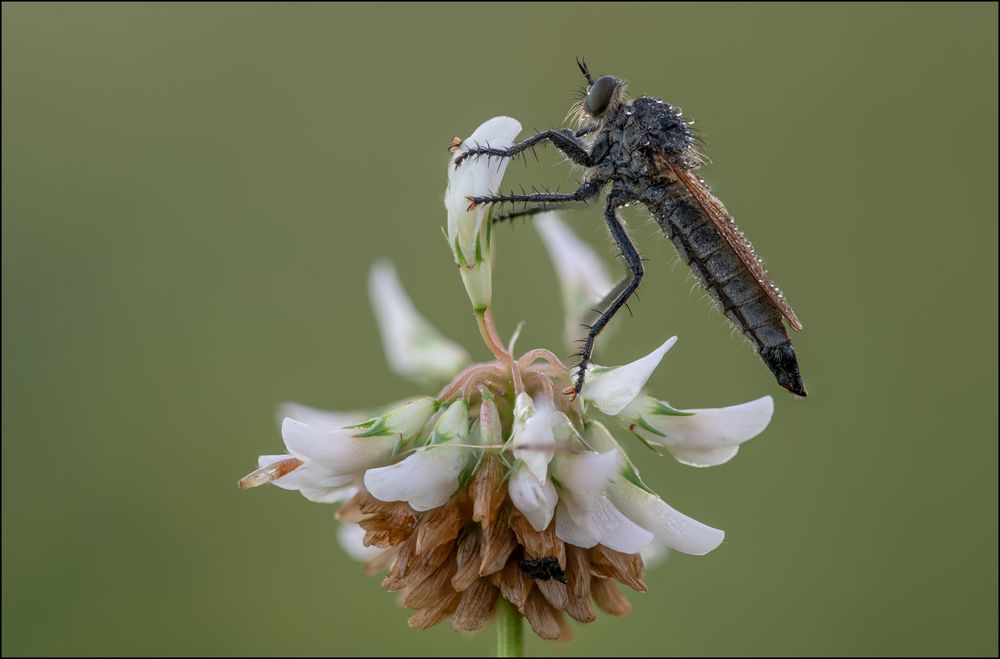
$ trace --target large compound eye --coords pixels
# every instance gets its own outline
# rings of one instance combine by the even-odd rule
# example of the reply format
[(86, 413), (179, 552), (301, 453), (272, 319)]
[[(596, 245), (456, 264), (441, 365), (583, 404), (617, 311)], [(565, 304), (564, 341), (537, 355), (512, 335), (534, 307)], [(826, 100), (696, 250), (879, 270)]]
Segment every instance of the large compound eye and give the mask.
[(597, 79), (591, 87), (585, 99), (585, 108), (588, 113), (594, 117), (598, 117), (606, 111), (611, 100), (613, 94), (618, 84), (618, 80), (612, 76), (603, 76)]

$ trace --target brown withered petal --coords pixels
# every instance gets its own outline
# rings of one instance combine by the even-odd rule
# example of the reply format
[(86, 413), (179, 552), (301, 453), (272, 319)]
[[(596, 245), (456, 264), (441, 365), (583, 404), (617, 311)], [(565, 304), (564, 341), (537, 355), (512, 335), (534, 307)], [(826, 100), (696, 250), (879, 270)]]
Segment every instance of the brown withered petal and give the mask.
[(560, 637), (556, 640), (560, 643), (567, 643), (573, 639), (573, 631), (565, 617), (560, 614), (556, 618), (560, 628)]
[(485, 528), (491, 526), (506, 498), (506, 492), (503, 484), (504, 468), (499, 457), (491, 453), (486, 455), (469, 484), (469, 490), (473, 503), (473, 521), (478, 522)]
[(451, 560), (447, 560), (433, 573), (418, 584), (411, 581), (408, 590), (403, 599), (403, 603), (407, 608), (420, 609), (429, 607), (439, 600), (447, 598), (451, 594), (455, 592), (451, 587), (450, 581), (455, 571), (455, 563)]
[(510, 602), (522, 613), (527, 597), (534, 585), (534, 581), (523, 572), (519, 566), (521, 558), (520, 552), (516, 552), (507, 563), (501, 572), (494, 574), (495, 583), (499, 588), (503, 597)]
[(590, 593), (590, 582), (591, 578), (590, 563), (587, 550), (571, 545), (567, 545), (567, 563), (565, 571), (569, 590), (572, 596), (579, 599), (589, 599)]
[(577, 597), (567, 591), (567, 601), (563, 610), (571, 617), (580, 622), (586, 623), (593, 622), (596, 618), (596, 614), (588, 591), (588, 596), (584, 598)]
[(420, 518), (420, 514), (414, 510), (405, 502), (384, 502), (376, 499), (366, 492), (359, 492), (356, 496), (359, 500), (359, 507), (361, 512), (369, 517), (364, 520), (379, 519), (388, 524), (393, 524), (402, 529), (407, 528), (412, 529)]
[(406, 540), (419, 519), (418, 513), (404, 502), (381, 502), (365, 492), (359, 492), (354, 499), (358, 501), (360, 511), (365, 515), (358, 523), (366, 532), (363, 542), (365, 546), (389, 547)]
[(391, 510), (401, 505), (409, 507), (407, 503), (401, 502), (387, 502), (377, 499), (365, 490), (360, 490), (355, 496), (362, 514), (372, 514)]
[(497, 572), (503, 568), (508, 558), (518, 544), (514, 533), (509, 526), (501, 520), (484, 530), (481, 551), (480, 550), (481, 562), (479, 572), (480, 576), (486, 576)]
[(547, 580), (535, 580), (535, 586), (543, 595), (548, 602), (556, 609), (561, 610), (565, 608), (568, 596), (566, 585), (554, 579)]
[(594, 600), (599, 607), (608, 614), (616, 616), (621, 616), (627, 614), (631, 609), (631, 605), (618, 589), (616, 583), (610, 578), (595, 577), (591, 581), (591, 592)]
[(430, 551), (423, 554), (416, 554), (412, 567), (405, 578), (408, 584), (415, 584), (419, 583), (435, 572), (441, 565), (453, 555), (455, 549), (453, 545), (445, 544), (437, 547)]
[(399, 546), (399, 551), (381, 584), (382, 588), (388, 591), (395, 591), (404, 588), (407, 582), (408, 573), (416, 564), (417, 556), (415, 551), (416, 541), (416, 537), (411, 534), (411, 537)]
[(558, 619), (560, 615), (545, 599), (537, 589), (530, 592), (524, 607), (524, 615), (535, 633), (543, 639), (552, 640), (558, 639), (561, 634), (561, 627)]
[(341, 505), (336, 511), (335, 516), (338, 521), (345, 523), (358, 523), (365, 518), (365, 514), (361, 512), (360, 506), (362, 497), (359, 493)]
[(364, 546), (372, 546), (384, 548), (388, 548), (398, 544), (410, 537), (411, 533), (410, 529), (398, 526), (390, 521), (386, 521), (379, 515), (362, 521), (360, 525), (365, 531), (363, 542)]
[(474, 631), (483, 628), (490, 620), (498, 593), (497, 588), (492, 585), (488, 579), (480, 578), (475, 583), (462, 593), (458, 606), (451, 620), (451, 625), (455, 630), (466, 631)]
[(419, 611), (408, 619), (409, 627), (419, 630), (427, 629), (441, 622), (457, 608), (459, 601), (459, 594), (452, 592), (451, 594), (438, 601), (428, 608)]
[(475, 528), (467, 528), (459, 541), (456, 556), (456, 562), (457, 568), (456, 573), (452, 579), (452, 587), (460, 593), (470, 587), (479, 577), (480, 558), (479, 554), (480, 546), (480, 531)]
[(366, 574), (371, 576), (386, 569), (399, 553), (399, 549), (401, 545), (397, 545), (380, 553), (363, 564), (363, 569)]
[(451, 542), (456, 538), (464, 523), (462, 506), (465, 493), (460, 493), (454, 496), (444, 505), (429, 511), (423, 515), (417, 528), (417, 553), (421, 554), (442, 544)]
[(525, 555), (532, 559), (552, 556), (556, 557), (561, 568), (566, 569), (566, 559), (565, 544), (555, 536), (555, 520), (553, 519), (548, 528), (541, 532), (536, 531), (520, 511), (513, 509), (510, 518), (510, 524), (520, 543), (525, 549)]
[(601, 545), (597, 545), (590, 551), (591, 567), (592, 573), (602, 576), (612, 577), (627, 585), (638, 592), (646, 592), (647, 588), (645, 581), (645, 566), (639, 554), (625, 554), (607, 548)]

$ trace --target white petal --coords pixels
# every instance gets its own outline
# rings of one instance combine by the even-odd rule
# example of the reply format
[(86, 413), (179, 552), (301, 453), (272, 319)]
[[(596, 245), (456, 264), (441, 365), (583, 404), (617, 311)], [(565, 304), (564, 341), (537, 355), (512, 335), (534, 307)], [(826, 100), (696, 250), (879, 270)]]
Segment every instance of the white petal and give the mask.
[(398, 441), (396, 436), (382, 436), (361, 438), (353, 437), (348, 430), (326, 430), (287, 418), (283, 422), (281, 432), (287, 449), (294, 456), (305, 461), (315, 461), (335, 474), (357, 474), (366, 469), (390, 461)]
[[(552, 426), (556, 420), (554, 408), (545, 401), (540, 401), (532, 414), (528, 406), (524, 404), (523, 423), (515, 423), (511, 444), (515, 458), (521, 460), (540, 482), (546, 479), (548, 466), (554, 454), (556, 442)], [(525, 394), (519, 394), (518, 401), (532, 400)], [(515, 409), (515, 417), (521, 416), (518, 409)]]
[(389, 411), (382, 415), (365, 421), (348, 428), (354, 437), (360, 438), (378, 436), (393, 436), (403, 442), (409, 441), (420, 434), (438, 409), (439, 405), (435, 399), (427, 396), (409, 401)]
[(277, 419), (279, 427), (285, 418), (291, 418), (318, 428), (334, 431), (363, 421), (371, 415), (361, 411), (336, 412), (324, 410), (292, 402), (286, 402), (279, 405), (277, 412)]
[(407, 501), (416, 511), (426, 511), (443, 505), (458, 488), (460, 475), (470, 457), (470, 449), (454, 448), (444, 444), (437, 446), (420, 449), (402, 461), (392, 465), (366, 471), (364, 477), (365, 488), (376, 498), (383, 501)]
[(701, 523), (677, 511), (657, 496), (625, 481), (617, 481), (608, 490), (608, 495), (620, 511), (634, 522), (653, 533), (658, 541), (673, 549), (692, 555), (704, 555), (718, 547), (724, 539), (724, 532)]
[(669, 555), (670, 549), (659, 542), (655, 541), (646, 546), (640, 553), (642, 559), (647, 570), (657, 566), (666, 560)]
[(629, 519), (605, 496), (601, 498), (590, 514), (592, 524), (599, 530), (599, 540), (601, 544), (613, 550), (628, 554), (636, 553), (651, 543), (654, 538), (654, 534)]
[(556, 509), (556, 536), (565, 543), (586, 549), (593, 547), (600, 542), (597, 536), (587, 523), (587, 513), (576, 515), (572, 514), (565, 501), (560, 501)]
[(480, 405), (479, 424), (481, 443), (488, 445), (500, 445), (504, 441), (502, 424), (495, 401), (491, 399), (485, 399)]
[(535, 530), (540, 532), (548, 528), (554, 514), (556, 505), (558, 501), (558, 495), (552, 483), (546, 478), (539, 480), (529, 469), (519, 466), (514, 469), (509, 478), (508, 489), (510, 498), (515, 507), (524, 515)]
[(385, 550), (381, 548), (372, 546), (365, 546), (363, 540), (365, 536), (365, 531), (358, 524), (338, 524), (337, 535), (341, 546), (344, 550), (352, 559), (363, 562), (371, 559), (380, 554)]
[[(448, 168), (448, 186), (445, 197), (445, 203), (448, 213), (448, 240), (473, 307), (478, 313), (489, 307), (492, 297), (492, 274), (493, 248), (489, 223), (494, 208), (487, 205), (481, 205), (470, 211), (467, 196), (486, 196), (497, 192), (510, 159), (483, 157), (466, 159), (457, 170), (450, 161)], [(484, 123), (468, 138), (464, 141), (454, 157), (475, 146), (509, 147), (522, 128), (517, 121), (508, 117), (496, 117)]]
[(470, 426), (468, 415), (468, 405), (463, 399), (453, 403), (440, 415), (435, 424), (431, 437), (429, 441), (434, 444), (441, 444), (451, 442), (462, 444), (468, 441)]
[(533, 224), (540, 234), (555, 268), (559, 280), (566, 319), (566, 341), (571, 342), (581, 337), (581, 321), (600, 300), (613, 288), (614, 284), (603, 263), (591, 247), (577, 237), (555, 212), (547, 212), (534, 219)]
[(639, 552), (653, 541), (654, 535), (628, 518), (605, 496), (601, 496), (591, 510), (584, 512), (576, 509), (564, 501), (560, 501), (557, 515), (556, 528), (557, 537), (566, 542), (585, 548), (591, 547), (599, 543), (613, 550), (631, 554)]
[(677, 342), (677, 337), (671, 337), (658, 348), (646, 356), (623, 366), (607, 368), (592, 365), (588, 370), (588, 374), (581, 395), (605, 414), (616, 415), (620, 412), (636, 398), (666, 353)]
[(689, 450), (682, 447), (668, 447), (668, 450), (677, 461), (685, 465), (702, 468), (721, 465), (729, 461), (736, 456), (739, 450), (739, 446), (733, 446), (720, 448), (712, 450), (697, 449), (695, 450)]
[[(450, 165), (448, 171), (449, 186), (446, 193), (445, 204), (450, 212), (465, 213), (468, 206), (467, 196), (485, 196), (496, 192), (510, 159), (484, 156), (465, 159), (458, 169)], [(510, 117), (499, 116), (488, 120), (479, 126), (462, 144), (452, 157), (452, 161), (470, 148), (488, 146), (499, 148), (505, 148), (511, 146), (522, 127), (518, 121)]]
[(455, 375), (469, 360), (467, 352), (457, 344), (446, 338), (426, 321), (417, 311), (400, 283), (392, 263), (387, 260), (382, 260), (373, 264), (369, 278), (369, 295), (376, 318), (389, 366), (395, 373), (419, 383), (446, 381)]
[(563, 489), (562, 496), (570, 498), (574, 509), (583, 512), (591, 510), (601, 498), (605, 487), (615, 473), (618, 461), (618, 455), (616, 449), (604, 453), (590, 452), (561, 456), (552, 463), (553, 475)]
[[(289, 490), (301, 490), (306, 487), (315, 490), (324, 490), (338, 488), (351, 482), (353, 476), (336, 474), (313, 461), (307, 461), (293, 471), (277, 479), (271, 481), (271, 483), (281, 488)], [(287, 455), (277, 455), (259, 456), (258, 463), (260, 468), (294, 457)]]
[(332, 489), (325, 489), (304, 487), (299, 491), (305, 498), (312, 502), (332, 504), (336, 503), (340, 503), (353, 497), (358, 492), (357, 487), (351, 485)]
[(648, 441), (663, 445), (680, 462), (693, 466), (704, 467), (722, 464), (733, 458), (739, 450), (739, 445), (760, 434), (769, 423), (773, 414), (774, 406), (772, 396), (766, 396), (743, 404), (720, 408), (684, 410), (692, 414), (688, 416), (657, 414), (655, 398), (645, 405), (641, 418), (660, 434), (652, 433), (640, 426), (633, 429)]

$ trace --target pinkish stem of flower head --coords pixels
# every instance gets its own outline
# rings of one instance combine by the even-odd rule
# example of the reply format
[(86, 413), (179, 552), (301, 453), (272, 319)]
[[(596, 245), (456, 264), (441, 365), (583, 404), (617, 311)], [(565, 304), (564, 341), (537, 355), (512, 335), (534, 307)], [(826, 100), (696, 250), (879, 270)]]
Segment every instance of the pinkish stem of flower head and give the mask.
[(569, 373), (569, 368), (553, 353), (546, 349), (533, 349), (526, 353), (518, 360), (522, 368), (526, 367), (539, 359), (543, 359), (556, 368)]
[(510, 353), (504, 347), (495, 326), (491, 309), (487, 308), (483, 313), (477, 315), (477, 322), (484, 342), (488, 348), (498, 361), (504, 364), (510, 364), (512, 360)]
[(437, 395), (437, 401), (446, 402), (460, 395), (467, 397), (466, 392), (481, 384), (490, 385), (489, 377), (504, 379), (505, 372), (501, 364), (496, 362), (488, 362), (471, 365), (461, 372)]
[(515, 395), (522, 393), (525, 391), (524, 381), (523, 380), (519, 363), (516, 361), (511, 361), (511, 374)]

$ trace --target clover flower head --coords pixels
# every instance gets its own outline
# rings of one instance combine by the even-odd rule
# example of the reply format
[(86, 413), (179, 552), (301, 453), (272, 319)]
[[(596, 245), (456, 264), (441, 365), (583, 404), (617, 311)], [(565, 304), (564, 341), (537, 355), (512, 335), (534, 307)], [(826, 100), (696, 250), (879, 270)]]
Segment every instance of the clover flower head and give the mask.
[[(630, 364), (614, 367), (591, 366), (579, 398), (562, 394), (574, 375), (552, 351), (538, 347), (517, 355), (500, 345), (489, 313), (477, 314), (483, 336), (495, 359), (469, 364), (466, 352), (434, 329), (416, 311), (388, 263), (380, 262), (373, 268), (370, 291), (391, 367), (400, 375), (419, 382), (451, 378), (441, 391), (377, 409), (374, 414), (326, 412), (293, 404), (282, 405), (285, 454), (259, 456), (258, 469), (238, 482), (243, 489), (268, 483), (299, 492), (310, 501), (338, 504), (339, 540), (349, 555), (363, 562), (368, 573), (383, 573), (382, 588), (401, 593), (401, 603), (414, 611), (408, 624), (422, 630), (448, 619), (455, 630), (478, 630), (488, 623), (501, 599), (509, 602), (539, 636), (552, 640), (570, 636), (567, 617), (585, 623), (595, 621), (597, 608), (616, 616), (631, 609), (616, 583), (645, 592), (646, 556), (662, 555), (667, 549), (700, 556), (720, 546), (725, 534), (676, 510), (645, 484), (619, 439), (632, 436), (649, 446), (662, 447), (684, 465), (711, 466), (732, 460), (741, 445), (764, 430), (774, 409), (770, 397), (726, 408), (680, 410), (642, 392), (648, 380), (677, 340), (674, 336)], [(465, 266), (482, 243), (489, 219), (450, 203), (500, 182), (486, 159), (465, 162), (461, 178), (452, 177), (448, 188), (449, 238)], [(579, 300), (605, 295), (608, 281), (585, 281), (557, 256), (567, 250), (599, 264), (599, 258), (552, 215), (542, 233), (560, 275), (567, 314), (580, 314)], [(514, 120), (503, 117), (483, 125), (512, 141), (521, 126)], [(477, 288), (462, 270), (470, 297), (489, 306), (488, 288)], [(615, 416), (624, 430), (617, 438), (603, 420)]]

